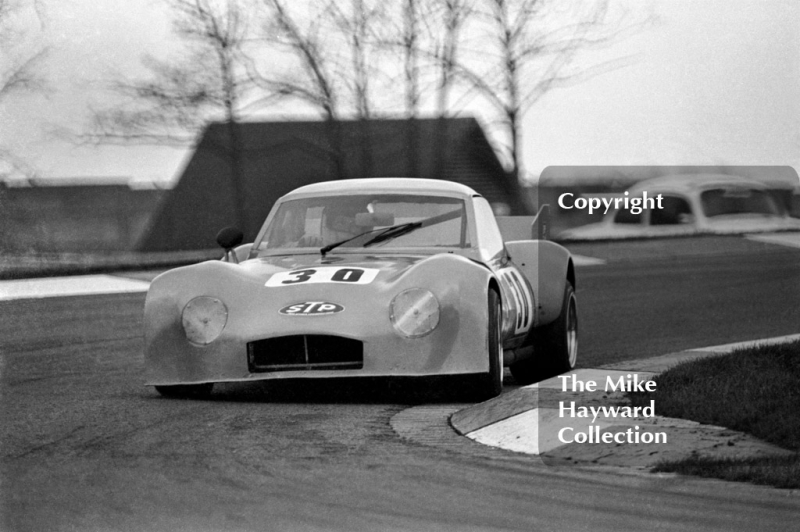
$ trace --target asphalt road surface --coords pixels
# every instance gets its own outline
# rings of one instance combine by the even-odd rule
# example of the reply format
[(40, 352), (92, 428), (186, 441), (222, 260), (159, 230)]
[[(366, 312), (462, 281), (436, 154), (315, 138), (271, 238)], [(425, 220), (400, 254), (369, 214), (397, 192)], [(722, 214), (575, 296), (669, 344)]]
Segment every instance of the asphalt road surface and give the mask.
[[(305, 383), (294, 386), (226, 385), (208, 401), (166, 400), (142, 385), (141, 294), (0, 302), (0, 362), (2, 402), (2, 530), (12, 530), (685, 530), (795, 530), (800, 516), (800, 495), (794, 492), (678, 477), (544, 466), (534, 457), (488, 448), (455, 435), (446, 425), (446, 416), (460, 405), (436, 404), (414, 407), (405, 390)], [(765, 253), (612, 262), (579, 270), (583, 366), (607, 359), (637, 358), (683, 348), (798, 332), (799, 251), (782, 248)]]
[(609, 260), (607, 265), (582, 268), (578, 271), (578, 294), (580, 321), (580, 367), (592, 367), (623, 360), (645, 358), (682, 350), (800, 333), (800, 249), (751, 242), (737, 237), (707, 237), (691, 239), (670, 239), (608, 244), (582, 244), (570, 246), (571, 251)]

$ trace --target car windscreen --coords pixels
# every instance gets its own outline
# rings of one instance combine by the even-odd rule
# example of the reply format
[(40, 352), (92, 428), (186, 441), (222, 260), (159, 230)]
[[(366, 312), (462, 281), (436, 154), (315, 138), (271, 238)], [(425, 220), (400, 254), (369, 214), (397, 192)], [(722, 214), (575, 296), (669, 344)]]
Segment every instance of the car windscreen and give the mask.
[(780, 211), (775, 201), (767, 191), (740, 187), (719, 188), (703, 191), (700, 196), (701, 205), (705, 216), (710, 218), (718, 216), (746, 214), (780, 215)]
[[(462, 199), (436, 196), (399, 194), (362, 194), (357, 195), (315, 197), (284, 201), (278, 208), (265, 233), (262, 241), (254, 245), (260, 251), (316, 248), (346, 241), (339, 246), (345, 248), (363, 247), (367, 244), (370, 248), (413, 247), (469, 247), (465, 204)], [(390, 238), (374, 239), (390, 228), (406, 224), (413, 225), (408, 230), (386, 233)]]

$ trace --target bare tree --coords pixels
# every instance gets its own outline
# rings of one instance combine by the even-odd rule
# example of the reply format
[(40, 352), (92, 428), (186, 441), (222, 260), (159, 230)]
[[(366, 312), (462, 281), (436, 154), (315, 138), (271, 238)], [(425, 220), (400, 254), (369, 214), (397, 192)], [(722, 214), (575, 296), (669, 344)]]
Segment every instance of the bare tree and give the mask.
[[(20, 49), (19, 43), (24, 40), (24, 31), (16, 24), (15, 16), (25, 9), (33, 9), (41, 26), (45, 25), (43, 8), (37, 0), (27, 2), (20, 0), (0, 0), (0, 104), (14, 95), (43, 91), (47, 89), (47, 83), (42, 71), (42, 65), (48, 54), (47, 48), (39, 47), (32, 51)], [(33, 168), (8, 147), (0, 146), (0, 161), (10, 168), (30, 175), (34, 173)]]
[(14, 24), (14, 17), (18, 12), (27, 7), (34, 9), (41, 25), (43, 22), (43, 13), (42, 8), (38, 1), (25, 2), (21, 0), (0, 0), (0, 45), (2, 66), (0, 68), (0, 101), (16, 91), (42, 90), (45, 86), (45, 80), (39, 68), (47, 53), (47, 48), (41, 48), (37, 51), (27, 54), (16, 53), (15, 46), (22, 36), (24, 32)]
[(261, 74), (261, 83), (271, 91), (286, 98), (303, 102), (320, 111), (326, 123), (327, 135), (327, 146), (319, 146), (331, 160), (334, 174), (344, 178), (347, 171), (343, 149), (341, 118), (346, 114), (360, 119), (360, 175), (371, 174), (372, 156), (368, 141), (369, 120), (374, 117), (373, 85), (382, 75), (378, 66), (379, 37), (375, 29), (384, 16), (384, 3), (373, 0), (328, 0), (303, 4), (307, 11), (302, 13), (283, 0), (263, 0), (271, 11), (265, 31), (266, 38), (291, 66)]
[(448, 96), (454, 82), (454, 74), (462, 30), (473, 12), (474, 0), (398, 0), (395, 12), (401, 23), (392, 25), (391, 20), (386, 21), (389, 28), (381, 37), (383, 47), (396, 53), (388, 58), (393, 61), (401, 61), (404, 90), (405, 114), (409, 117), (418, 117), (421, 106), (434, 107), (436, 116), (447, 116), (450, 110)]
[(111, 108), (94, 110), (95, 137), (102, 142), (139, 143), (171, 143), (181, 145), (194, 141), (198, 129), (212, 120), (239, 122), (257, 98), (262, 105), (265, 101), (262, 91), (254, 82), (251, 75), (254, 63), (248, 24), (250, 3), (245, 0), (162, 0), (173, 14), (173, 31), (185, 43), (185, 49), (174, 57), (163, 60), (146, 54), (141, 61), (149, 72), (148, 76), (133, 78), (121, 76), (111, 82), (111, 89), (123, 99)]
[[(42, 49), (32, 55), (22, 58), (11, 58), (8, 62), (5, 68), (0, 71), (0, 100), (4, 99), (13, 93), (19, 91), (34, 91), (43, 89), (45, 86), (45, 79), (41, 73), (40, 66), (47, 54), (47, 49)], [(3, 58), (3, 62), (6, 63), (7, 58)]]
[(439, 72), (439, 81), (437, 89), (437, 99), (436, 110), (438, 116), (443, 117), (447, 116), (449, 107), (449, 94), (454, 81), (454, 76), (458, 62), (458, 53), (461, 40), (461, 33), (468, 19), (475, 13), (474, 0), (434, 0), (435, 8), (443, 26), (443, 30), (438, 38), (434, 40), (432, 54), (438, 66)]
[(339, 65), (349, 63), (349, 68), (343, 69), (342, 84), (352, 99), (355, 117), (359, 120), (360, 176), (372, 176), (373, 161), (369, 121), (374, 115), (372, 98), (373, 81), (381, 76), (376, 60), (381, 47), (381, 40), (377, 27), (384, 17), (383, 2), (371, 2), (367, 0), (351, 0), (344, 2), (331, 1), (328, 8), (334, 23), (334, 38), (338, 37), (344, 44), (342, 48), (349, 54), (349, 61), (339, 61)]
[(576, 83), (625, 64), (624, 58), (587, 66), (579, 64), (574, 60), (581, 51), (610, 44), (642, 22), (627, 22), (609, 15), (608, 0), (598, 0), (591, 2), (566, 3), (543, 0), (482, 0), (480, 12), (481, 24), (480, 49), (473, 45), (468, 57), (453, 62), (453, 71), (460, 81), (479, 94), (496, 110), (501, 133), (506, 140), (501, 150), (510, 162), (511, 186), (518, 190), (519, 180), (522, 176), (521, 121), (526, 112), (550, 90)]
[(273, 10), (265, 28), (267, 41), (287, 51), (299, 61), (300, 75), (293, 69), (287, 69), (281, 72), (270, 72), (262, 76), (261, 83), (281, 96), (297, 98), (321, 110), (326, 120), (339, 120), (339, 101), (338, 92), (333, 82), (334, 77), (328, 56), (324, 51), (326, 47), (325, 38), (322, 32), (320, 18), (315, 18), (302, 27), (281, 0), (263, 0)]
[(399, 72), (402, 77), (404, 113), (408, 120), (406, 132), (407, 158), (410, 175), (422, 175), (419, 163), (419, 129), (417, 121), (422, 107), (434, 109), (435, 114), (441, 118), (437, 127), (433, 165), (426, 170), (437, 176), (441, 175), (446, 147), (448, 104), (448, 96), (453, 80), (453, 63), (459, 43), (459, 33), (468, 14), (471, 0), (399, 0), (392, 4), (395, 23), (388, 19), (381, 36), (382, 47), (388, 52), (387, 57), (390, 62), (401, 64), (392, 71)]
[(382, 3), (365, 0), (351, 0), (344, 2), (340, 1), (330, 1), (328, 8), (334, 24), (335, 34), (344, 44), (342, 48), (348, 51), (350, 67), (342, 78), (343, 84), (352, 97), (355, 116), (360, 119), (368, 119), (372, 117), (371, 80), (376, 76), (376, 63), (375, 58), (379, 45), (379, 38), (376, 32), (376, 24), (383, 17)]
[(387, 12), (377, 31), (377, 47), (386, 63), (396, 67), (387, 69), (392, 88), (399, 86), (403, 87), (402, 94), (403, 108), (402, 112), (407, 120), (405, 135), (405, 144), (406, 176), (420, 176), (419, 151), (419, 125), (417, 121), (422, 100), (422, 92), (421, 80), (423, 68), (421, 64), (423, 43), (428, 35), (426, 12), (428, 7), (426, 0), (398, 0), (386, 5)]
[(421, 29), (424, 23), (419, 0), (403, 0), (403, 30), (400, 42), (403, 52), (403, 64), (406, 83), (405, 97), (406, 111), (409, 118), (413, 120), (417, 118), (420, 99), (419, 64), (419, 52), (421, 37)]
[(271, 12), (265, 30), (267, 41), (276, 46), (279, 51), (287, 52), (299, 65), (299, 69), (286, 69), (280, 72), (268, 72), (260, 76), (260, 84), (270, 91), (283, 97), (297, 99), (321, 110), (327, 125), (329, 146), (320, 148), (332, 161), (335, 176), (344, 177), (344, 165), (339, 121), (340, 117), (340, 95), (341, 89), (337, 84), (335, 75), (336, 67), (329, 54), (326, 54), (326, 37), (321, 26), (322, 16), (313, 17), (302, 25), (281, 0), (264, 0)]
[(449, 137), (447, 116), (449, 109), (449, 95), (455, 80), (456, 67), (458, 63), (458, 53), (461, 40), (461, 32), (470, 17), (475, 13), (472, 0), (434, 0), (435, 8), (444, 29), (440, 36), (434, 36), (432, 54), (438, 68), (439, 80), (436, 91), (436, 112), (439, 119), (437, 126), (436, 139), (437, 147), (435, 151), (436, 157), (434, 172), (436, 176), (443, 176), (445, 164), (445, 159), (449, 149), (448, 141)]
[(120, 77), (111, 83), (111, 89), (123, 100), (114, 106), (94, 110), (92, 131), (81, 137), (100, 143), (123, 143), (188, 145), (196, 139), (198, 131), (211, 121), (224, 121), (227, 135), (217, 148), (229, 160), (237, 225), (246, 231), (247, 227), (243, 158), (244, 146), (239, 123), (256, 102), (263, 105), (268, 99), (252, 79), (254, 67), (248, 23), (253, 5), (245, 0), (163, 0), (173, 14), (173, 31), (186, 45), (183, 54), (166, 60), (147, 55), (142, 60), (150, 75), (143, 78)]

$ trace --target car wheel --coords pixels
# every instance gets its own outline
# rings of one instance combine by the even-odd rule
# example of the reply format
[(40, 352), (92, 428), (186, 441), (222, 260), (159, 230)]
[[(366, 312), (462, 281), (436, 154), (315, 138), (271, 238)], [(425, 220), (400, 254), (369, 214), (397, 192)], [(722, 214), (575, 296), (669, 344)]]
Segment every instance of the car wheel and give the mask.
[(162, 396), (172, 398), (203, 398), (207, 397), (211, 394), (213, 387), (213, 383), (203, 383), (205, 384), (189, 385), (181, 385), (155, 386), (156, 391)]
[(566, 281), (561, 313), (555, 321), (534, 331), (534, 352), (533, 357), (512, 364), (510, 369), (517, 383), (525, 385), (559, 374), (569, 371), (575, 367), (577, 361), (578, 347), (578, 321), (576, 296), (572, 284)]
[(484, 400), (498, 396), (502, 393), (503, 385), (503, 362), (502, 329), (502, 309), (499, 294), (494, 289), (490, 289), (488, 296), (488, 344), (487, 349), (489, 360), (489, 372), (484, 377), (480, 393), (480, 398)]

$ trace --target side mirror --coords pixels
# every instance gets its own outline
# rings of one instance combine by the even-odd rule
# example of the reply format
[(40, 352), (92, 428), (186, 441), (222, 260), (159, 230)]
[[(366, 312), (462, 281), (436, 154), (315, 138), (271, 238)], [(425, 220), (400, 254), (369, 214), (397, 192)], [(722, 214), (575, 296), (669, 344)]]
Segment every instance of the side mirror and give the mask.
[(234, 227), (226, 227), (219, 231), (216, 237), (216, 241), (225, 251), (224, 261), (230, 262), (239, 264), (236, 254), (233, 250), (235, 247), (241, 244), (244, 238), (242, 231)]

